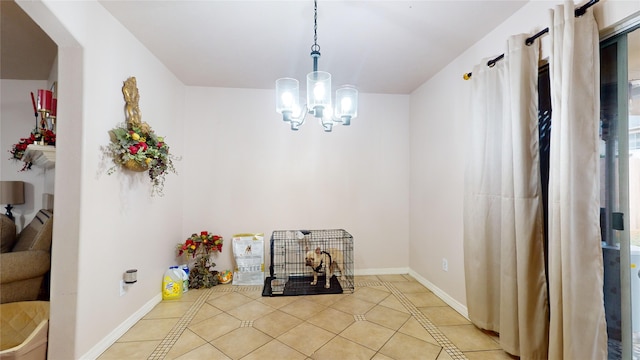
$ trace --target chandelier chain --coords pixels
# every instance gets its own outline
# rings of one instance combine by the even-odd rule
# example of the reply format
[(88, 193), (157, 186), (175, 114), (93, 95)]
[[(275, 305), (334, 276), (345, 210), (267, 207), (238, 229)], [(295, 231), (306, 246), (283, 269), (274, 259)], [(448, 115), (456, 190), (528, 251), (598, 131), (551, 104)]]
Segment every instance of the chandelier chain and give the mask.
[(312, 52), (318, 52), (320, 51), (320, 47), (317, 43), (317, 0), (314, 0), (314, 43), (311, 48)]

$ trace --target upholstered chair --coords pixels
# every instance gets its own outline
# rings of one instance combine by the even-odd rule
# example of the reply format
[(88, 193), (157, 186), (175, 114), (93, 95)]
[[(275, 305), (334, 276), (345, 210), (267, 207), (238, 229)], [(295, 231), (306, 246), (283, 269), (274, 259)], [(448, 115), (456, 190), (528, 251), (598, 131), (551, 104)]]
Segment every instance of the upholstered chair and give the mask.
[(7, 216), (3, 214), (0, 214), (0, 253), (10, 252), (16, 240), (16, 226), (14, 222)]
[[(0, 253), (0, 303), (35, 300), (38, 298), (44, 277), (50, 269), (50, 254), (52, 238), (53, 213), (43, 209), (38, 212), (30, 223), (18, 234), (10, 251)], [(11, 233), (11, 226), (6, 224), (5, 219), (1, 217), (0, 222), (2, 229), (2, 238), (5, 234), (5, 226), (7, 226), (7, 234)], [(1, 243), (4, 249), (4, 238)], [(15, 235), (15, 226), (13, 231)]]

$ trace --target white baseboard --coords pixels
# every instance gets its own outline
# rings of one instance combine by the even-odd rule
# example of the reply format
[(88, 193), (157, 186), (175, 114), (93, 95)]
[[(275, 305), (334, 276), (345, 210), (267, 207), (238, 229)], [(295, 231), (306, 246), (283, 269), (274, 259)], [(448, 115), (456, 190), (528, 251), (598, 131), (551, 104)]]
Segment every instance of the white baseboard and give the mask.
[(159, 293), (151, 299), (116, 328), (104, 338), (94, 346), (85, 354), (80, 357), (81, 360), (89, 360), (96, 359), (122, 336), (141, 319), (151, 311), (156, 305), (162, 301), (162, 294)]
[(445, 292), (421, 276), (413, 270), (409, 270), (409, 274), (413, 277), (419, 282), (426, 287), (437, 296), (447, 304), (467, 319), (469, 320), (468, 311), (467, 307), (450, 296)]
[(375, 269), (355, 269), (355, 276), (380, 275), (390, 275), (405, 274), (409, 274), (410, 268), (385, 268), (381, 269), (377, 268)]

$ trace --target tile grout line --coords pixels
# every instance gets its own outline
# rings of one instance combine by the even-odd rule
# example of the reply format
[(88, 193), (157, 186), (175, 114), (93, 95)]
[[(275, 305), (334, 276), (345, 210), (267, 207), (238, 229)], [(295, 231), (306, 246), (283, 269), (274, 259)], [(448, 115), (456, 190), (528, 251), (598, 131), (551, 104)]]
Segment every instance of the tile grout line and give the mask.
[(422, 326), (438, 343), (451, 357), (454, 360), (467, 360), (467, 358), (462, 351), (457, 348), (423, 313), (412, 303), (407, 299), (405, 295), (401, 292), (390, 282), (380, 282), (390, 291), (410, 313)]
[(212, 292), (213, 288), (209, 288), (201, 294), (195, 302), (179, 320), (160, 343), (149, 356), (147, 360), (159, 360), (164, 358), (180, 337), (189, 324), (203, 305)]

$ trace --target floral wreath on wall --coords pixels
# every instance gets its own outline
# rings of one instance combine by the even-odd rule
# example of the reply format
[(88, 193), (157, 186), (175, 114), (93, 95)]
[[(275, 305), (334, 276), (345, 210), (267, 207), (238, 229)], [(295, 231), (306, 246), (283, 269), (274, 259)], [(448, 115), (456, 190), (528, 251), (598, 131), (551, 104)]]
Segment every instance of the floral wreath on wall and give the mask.
[(126, 122), (109, 131), (111, 141), (108, 146), (107, 151), (113, 159), (115, 165), (108, 170), (109, 175), (114, 174), (119, 166), (132, 171), (141, 172), (148, 172), (152, 187), (151, 195), (163, 196), (165, 177), (168, 172), (177, 173), (172, 161), (181, 159), (170, 153), (169, 147), (162, 136), (158, 136), (146, 122), (142, 122), (138, 103), (139, 99), (136, 78), (131, 76), (124, 83), (122, 90), (125, 100)]

